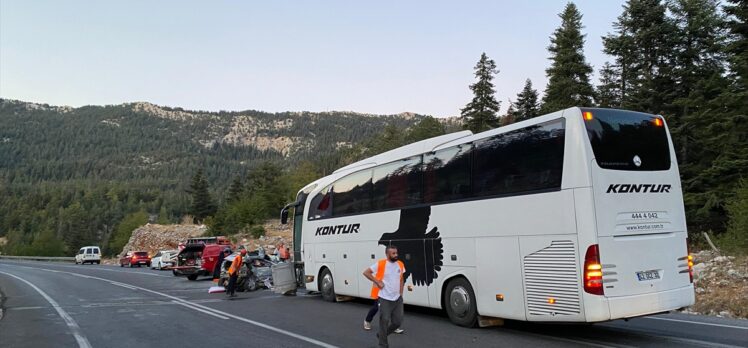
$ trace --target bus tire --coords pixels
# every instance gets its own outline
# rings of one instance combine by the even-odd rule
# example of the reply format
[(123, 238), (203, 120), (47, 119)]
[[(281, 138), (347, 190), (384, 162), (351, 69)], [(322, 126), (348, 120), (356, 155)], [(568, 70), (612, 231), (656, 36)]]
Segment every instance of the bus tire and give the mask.
[(334, 289), (334, 282), (332, 274), (328, 268), (324, 268), (320, 274), (318, 287), (323, 299), (329, 302), (336, 302), (336, 295)]
[(473, 289), (469, 282), (464, 278), (460, 277), (452, 280), (448, 283), (444, 296), (444, 302), (446, 311), (450, 319), (454, 324), (465, 327), (476, 327), (478, 320), (477, 304)]

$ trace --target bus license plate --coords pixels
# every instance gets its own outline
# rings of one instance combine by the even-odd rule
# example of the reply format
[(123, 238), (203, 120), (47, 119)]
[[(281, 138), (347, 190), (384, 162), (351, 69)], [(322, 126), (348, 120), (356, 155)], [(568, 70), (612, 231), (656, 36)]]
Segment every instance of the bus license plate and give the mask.
[(658, 271), (654, 270), (650, 271), (644, 271), (638, 272), (636, 273), (639, 281), (645, 281), (649, 280), (660, 279), (660, 276)]

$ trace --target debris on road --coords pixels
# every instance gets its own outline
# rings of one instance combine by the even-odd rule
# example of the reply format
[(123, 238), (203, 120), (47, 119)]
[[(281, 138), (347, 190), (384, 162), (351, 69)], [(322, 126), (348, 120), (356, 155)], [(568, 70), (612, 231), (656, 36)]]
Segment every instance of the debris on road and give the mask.
[(211, 288), (210, 286), (208, 293), (212, 294), (215, 293), (221, 293), (225, 292), (225, 288), (222, 286), (212, 286)]

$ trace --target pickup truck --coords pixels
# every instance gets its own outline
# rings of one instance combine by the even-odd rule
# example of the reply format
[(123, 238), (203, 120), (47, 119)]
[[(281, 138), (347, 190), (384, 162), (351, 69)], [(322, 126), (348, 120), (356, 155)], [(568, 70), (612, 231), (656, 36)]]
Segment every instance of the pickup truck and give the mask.
[(228, 245), (196, 243), (189, 243), (181, 250), (177, 256), (177, 266), (172, 268), (174, 276), (185, 276), (190, 280), (195, 280), (200, 276), (210, 276), (212, 275), (221, 251)]
[(120, 258), (119, 263), (121, 267), (129, 266), (130, 267), (145, 265), (150, 268), (151, 264), (151, 259), (147, 252), (143, 251), (138, 251), (134, 252), (130, 251)]

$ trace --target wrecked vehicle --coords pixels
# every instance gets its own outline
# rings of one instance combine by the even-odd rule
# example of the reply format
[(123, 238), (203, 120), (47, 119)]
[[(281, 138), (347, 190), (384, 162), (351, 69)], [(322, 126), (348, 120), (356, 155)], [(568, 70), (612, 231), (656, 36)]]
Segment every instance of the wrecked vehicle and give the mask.
[(220, 254), (227, 245), (215, 244), (193, 243), (189, 243), (181, 250), (177, 256), (177, 265), (172, 268), (174, 276), (185, 276), (190, 280), (195, 280), (200, 276), (211, 276)]
[[(272, 277), (271, 266), (276, 263), (263, 257), (250, 254), (245, 257), (242, 267), (240, 268), (236, 286), (238, 291), (253, 291), (263, 287), (268, 288), (272, 287)], [(221, 270), (221, 275), (219, 281), (219, 285), (223, 286), (227, 286), (229, 277), (228, 270), (238, 253), (234, 253), (225, 258)]]

